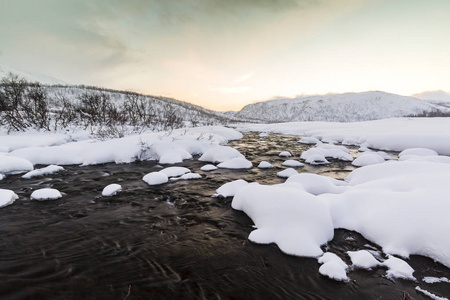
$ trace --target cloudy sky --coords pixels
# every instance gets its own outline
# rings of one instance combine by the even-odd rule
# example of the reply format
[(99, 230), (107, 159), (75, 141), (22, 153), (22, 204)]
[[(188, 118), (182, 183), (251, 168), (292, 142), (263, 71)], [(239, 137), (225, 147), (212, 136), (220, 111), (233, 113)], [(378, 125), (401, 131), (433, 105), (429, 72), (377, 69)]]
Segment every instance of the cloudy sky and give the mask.
[(84, 84), (137, 91), (148, 94), (168, 96), (218, 110), (238, 110), (246, 104), (279, 96), (341, 92), (379, 90), (406, 95), (435, 90), (450, 90), (450, 0), (126, 0), (0, 0), (0, 64), (31, 72), (41, 73), (76, 84)]

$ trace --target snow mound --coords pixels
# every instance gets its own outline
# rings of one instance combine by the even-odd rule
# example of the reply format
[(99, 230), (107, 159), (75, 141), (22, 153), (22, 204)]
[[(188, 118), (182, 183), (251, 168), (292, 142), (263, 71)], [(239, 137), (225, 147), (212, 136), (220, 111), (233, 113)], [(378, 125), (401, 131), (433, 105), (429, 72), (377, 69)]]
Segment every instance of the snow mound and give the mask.
[(412, 155), (417, 156), (436, 156), (439, 154), (435, 151), (430, 149), (424, 148), (411, 148), (403, 150), (399, 153), (399, 157)]
[(385, 162), (385, 159), (379, 154), (375, 152), (365, 152), (357, 157), (352, 163), (352, 165), (362, 167), (360, 166), (364, 166), (381, 163)]
[(313, 195), (319, 195), (327, 193), (341, 193), (345, 191), (347, 183), (330, 177), (307, 173), (300, 174), (293, 174), (286, 180), (285, 185), (288, 185), (309, 193)]
[(387, 273), (387, 277), (392, 279), (397, 278), (412, 280), (416, 281), (416, 279), (413, 275), (414, 269), (407, 263), (403, 260), (390, 255), (389, 255), (387, 260), (385, 260), (382, 264), (388, 268)]
[(0, 173), (0, 180), (4, 179), (5, 177), (6, 176)]
[(237, 158), (233, 158), (225, 161), (221, 163), (217, 166), (218, 168), (235, 169), (248, 169), (252, 168), (252, 163), (246, 159), (244, 158), (239, 157)]
[(324, 155), (320, 154), (310, 154), (303, 156), (308, 158), (305, 159), (305, 162), (312, 165), (316, 165), (329, 164), (330, 162), (326, 159)]
[(273, 165), (266, 161), (261, 161), (258, 166), (258, 168), (262, 169), (266, 169), (273, 168)]
[(192, 172), (187, 168), (183, 167), (168, 167), (159, 171), (159, 172), (164, 174), (168, 177), (177, 177), (187, 173), (188, 173)]
[(259, 134), (259, 137), (267, 137), (269, 134), (270, 133), (264, 132), (263, 132)]
[(22, 178), (29, 179), (36, 176), (40, 176), (52, 174), (56, 173), (60, 171), (64, 170), (64, 168), (60, 166), (54, 165), (50, 165), (48, 166), (40, 169), (36, 169), (27, 173), (22, 176)]
[(311, 148), (303, 152), (300, 157), (309, 163), (318, 161), (314, 164), (321, 164), (321, 162), (325, 163), (327, 157), (329, 157), (345, 161), (353, 161), (353, 157), (349, 154), (349, 150), (343, 146), (339, 146), (328, 144), (322, 144), (312, 148)]
[(214, 196), (230, 197), (235, 195), (238, 190), (248, 185), (249, 183), (244, 180), (240, 179), (225, 184), (220, 187), (216, 190), (216, 194)]
[(294, 160), (287, 160), (283, 162), (282, 165), (288, 167), (300, 167), (304, 166), (304, 164), (298, 161)]
[(318, 139), (314, 137), (303, 137), (297, 142), (304, 144), (313, 144), (315, 145), (323, 143)]
[(356, 251), (347, 251), (347, 253), (350, 257), (352, 262), (352, 267), (366, 269), (370, 270), (371, 268), (376, 267), (380, 265), (380, 263), (371, 253), (366, 250), (360, 250)]
[(152, 144), (149, 150), (151, 155), (155, 158), (159, 160), (159, 163), (164, 164), (173, 164), (180, 163), (186, 159), (192, 159), (192, 155), (188, 152), (187, 152), (185, 148), (180, 145), (176, 143), (166, 142), (160, 142), (158, 143)]
[(104, 188), (102, 192), (102, 196), (113, 196), (117, 194), (118, 192), (122, 190), (122, 189), (121, 185), (117, 184), (109, 184)]
[(292, 156), (290, 152), (286, 151), (282, 151), (280, 154), (279, 152), (279, 156), (282, 157), (290, 157)]
[(33, 200), (43, 201), (48, 200), (54, 200), (62, 197), (61, 193), (58, 190), (50, 188), (44, 188), (36, 190), (31, 194), (30, 198)]
[(298, 174), (298, 173), (295, 169), (291, 168), (288, 168), (284, 170), (277, 173), (277, 176), (283, 178), (288, 178), (293, 175)]
[(18, 199), (18, 195), (16, 194), (11, 190), (4, 189), (0, 189), (0, 207), (4, 207), (9, 205), (13, 203), (14, 201)]
[(143, 177), (143, 181), (150, 185), (158, 185), (163, 184), (168, 182), (168, 180), (169, 180), (167, 175), (161, 172), (152, 172), (147, 174)]
[(204, 172), (211, 171), (219, 169), (215, 166), (211, 164), (208, 164), (203, 166), (199, 169), (202, 171), (206, 171)]
[(0, 155), (0, 173), (5, 174), (15, 174), (19, 173), (26, 172), (33, 170), (33, 164), (29, 161), (25, 159), (17, 157), (6, 155)]
[(232, 203), (232, 207), (237, 210), (242, 210), (252, 219), (257, 229), (250, 233), (249, 238), (252, 242), (263, 244), (276, 243), (281, 250), (288, 254), (300, 256), (316, 257), (322, 255), (322, 251), (320, 246), (332, 239), (334, 232), (330, 214), (325, 204), (309, 194), (290, 187), (272, 186), (267, 186), (255, 184), (250, 184), (238, 190), (233, 199)]
[(176, 177), (170, 179), (172, 180), (189, 180), (196, 179), (200, 179), (203, 177), (200, 174), (196, 173), (187, 173), (179, 177)]
[(437, 283), (441, 282), (450, 283), (450, 279), (449, 279), (445, 277), (439, 277), (441, 278), (435, 277), (424, 277), (422, 280), (425, 282), (430, 284)]
[(338, 281), (344, 281), (346, 282), (350, 280), (347, 276), (346, 271), (348, 267), (346, 263), (339, 257), (335, 254), (330, 252), (326, 252), (322, 256), (318, 258), (318, 262), (323, 265), (319, 268), (319, 273), (322, 275)]
[(199, 161), (213, 162), (214, 163), (219, 162), (219, 163), (235, 158), (245, 158), (239, 151), (231, 147), (225, 146), (216, 146), (204, 152), (202, 156), (199, 159)]

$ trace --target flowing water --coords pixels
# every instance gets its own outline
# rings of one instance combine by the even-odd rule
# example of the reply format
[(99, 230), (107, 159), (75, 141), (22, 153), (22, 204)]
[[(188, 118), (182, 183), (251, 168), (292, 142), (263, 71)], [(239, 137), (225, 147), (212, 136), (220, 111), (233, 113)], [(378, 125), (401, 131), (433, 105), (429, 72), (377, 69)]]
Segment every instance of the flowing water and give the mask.
[[(256, 133), (246, 133), (243, 139), (232, 142), (255, 166), (262, 160), (270, 161), (276, 168), (269, 170), (218, 170), (204, 173), (198, 169), (205, 164), (194, 159), (179, 164), (203, 175), (203, 179), (171, 182), (160, 186), (149, 186), (141, 180), (145, 174), (162, 168), (155, 162), (140, 162), (119, 165), (111, 164), (92, 166), (68, 166), (60, 173), (26, 180), (17, 175), (9, 176), (0, 182), (0, 188), (13, 189), (21, 197), (10, 206), (0, 209), (0, 299), (417, 299), (427, 299), (413, 289), (419, 283), (400, 279), (393, 281), (386, 278), (384, 269), (352, 271), (349, 275), (352, 281), (345, 283), (337, 282), (319, 275), (317, 259), (285, 255), (274, 245), (259, 245), (249, 242), (247, 238), (254, 224), (244, 213), (231, 208), (231, 198), (210, 198), (217, 188), (237, 178), (267, 184), (281, 183), (285, 180), (275, 176), (285, 159), (277, 157), (280, 151), (288, 150), (297, 157), (310, 146), (298, 144), (298, 137), (273, 134), (261, 140)], [(357, 233), (344, 230), (335, 230), (335, 237), (326, 247), (350, 263), (344, 252), (371, 247), (379, 248)], [(412, 256), (408, 262), (415, 270), (414, 275), (418, 278), (425, 276), (450, 277), (450, 270), (424, 257)], [(354, 169), (350, 163), (334, 161), (328, 166), (305, 166), (297, 171), (321, 174), (341, 179)], [(53, 187), (64, 193), (62, 199), (41, 202), (28, 199), (32, 191), (44, 187)], [(122, 184), (123, 191), (113, 197), (101, 197), (102, 188), (111, 183)], [(427, 285), (420, 282), (421, 287), (443, 295), (450, 295), (448, 284)]]

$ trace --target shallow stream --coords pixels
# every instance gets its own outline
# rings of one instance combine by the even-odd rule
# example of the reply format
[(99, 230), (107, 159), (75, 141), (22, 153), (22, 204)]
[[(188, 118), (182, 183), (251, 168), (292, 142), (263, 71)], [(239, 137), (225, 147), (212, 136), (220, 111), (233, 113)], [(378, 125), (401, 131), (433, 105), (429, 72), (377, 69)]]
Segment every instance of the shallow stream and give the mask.
[[(262, 159), (271, 162), (276, 168), (269, 170), (252, 169), (240, 171), (220, 169), (212, 172), (201, 172), (200, 167), (206, 164), (195, 159), (178, 164), (202, 175), (202, 179), (170, 182), (160, 186), (150, 186), (141, 180), (143, 176), (162, 167), (155, 162), (139, 162), (128, 164), (109, 164), (93, 166), (65, 166), (65, 171), (48, 176), (23, 179), (19, 175), (9, 176), (0, 181), (0, 188), (13, 189), (20, 197), (14, 204), (0, 209), (0, 299), (323, 299), (428, 299), (414, 289), (419, 283), (400, 279), (393, 281), (386, 278), (384, 269), (352, 271), (349, 275), (351, 281), (347, 283), (336, 282), (320, 275), (318, 271), (319, 265), (316, 259), (290, 256), (282, 253), (276, 245), (259, 245), (249, 242), (247, 238), (254, 224), (244, 213), (231, 208), (231, 198), (211, 198), (216, 189), (225, 183), (238, 179), (265, 184), (281, 183), (285, 180), (275, 176), (285, 159), (277, 156), (282, 151), (290, 151), (296, 158), (311, 146), (298, 144), (299, 137), (272, 134), (262, 139), (255, 133), (246, 133), (243, 139), (231, 142), (229, 146), (239, 146), (239, 150), (256, 166)], [(450, 293), (447, 283), (428, 285), (420, 280), (425, 276), (450, 277), (450, 270), (424, 257), (412, 256), (408, 263), (414, 268), (421, 287), (448, 297)], [(326, 247), (350, 263), (344, 252), (370, 247), (380, 249), (357, 233), (344, 230), (335, 230), (335, 237)], [(342, 179), (355, 168), (347, 162), (333, 161), (329, 166), (305, 166), (297, 170)], [(64, 193), (60, 200), (40, 202), (28, 199), (32, 191), (44, 187), (53, 187)], [(111, 183), (122, 184), (123, 191), (113, 197), (101, 197), (102, 188)], [(350, 149), (355, 157), (357, 149)]]

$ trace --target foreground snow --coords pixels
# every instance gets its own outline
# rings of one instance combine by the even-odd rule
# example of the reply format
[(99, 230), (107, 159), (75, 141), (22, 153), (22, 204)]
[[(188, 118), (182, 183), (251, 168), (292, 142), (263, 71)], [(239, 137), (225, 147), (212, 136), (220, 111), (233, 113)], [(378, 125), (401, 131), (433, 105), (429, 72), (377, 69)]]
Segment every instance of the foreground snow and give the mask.
[[(381, 246), (385, 253), (407, 257), (412, 254), (427, 256), (450, 267), (450, 239), (447, 234), (450, 230), (450, 220), (447, 215), (450, 210), (450, 191), (447, 186), (450, 181), (450, 164), (426, 161), (426, 156), (424, 161), (393, 161), (362, 167), (351, 172), (345, 182), (322, 176), (310, 174), (292, 174), (285, 183), (271, 186), (252, 184), (243, 187), (236, 192), (232, 204), (233, 209), (241, 210), (251, 217), (257, 229), (249, 235), (249, 239), (258, 243), (276, 243), (282, 251), (291, 254), (316, 257), (322, 254), (320, 246), (333, 239), (333, 229), (342, 228), (359, 232), (367, 239)], [(394, 256), (384, 263), (393, 270), (388, 276), (412, 279), (412, 275), (407, 268), (397, 272), (395, 266), (397, 262)], [(355, 258), (355, 267), (369, 267), (377, 263), (373, 260), (369, 260), (366, 254), (352, 254)]]

